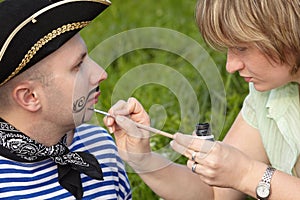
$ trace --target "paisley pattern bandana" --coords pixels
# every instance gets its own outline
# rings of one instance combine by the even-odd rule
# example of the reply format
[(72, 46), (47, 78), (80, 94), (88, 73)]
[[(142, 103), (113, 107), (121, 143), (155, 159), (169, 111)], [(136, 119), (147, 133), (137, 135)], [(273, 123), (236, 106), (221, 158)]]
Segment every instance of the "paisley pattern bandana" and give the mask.
[(60, 185), (66, 189), (74, 195), (77, 199), (81, 199), (83, 195), (82, 183), (81, 180), (80, 173), (84, 173), (92, 178), (99, 180), (103, 180), (103, 175), (101, 170), (100, 165), (95, 157), (91, 154), (83, 152), (71, 152), (66, 145), (66, 134), (60, 142), (55, 145), (49, 147), (39, 143), (33, 140), (5, 121), (0, 118), (0, 155), (13, 160), (21, 162), (36, 162), (50, 158), (57, 164), (58, 168), (58, 178)]

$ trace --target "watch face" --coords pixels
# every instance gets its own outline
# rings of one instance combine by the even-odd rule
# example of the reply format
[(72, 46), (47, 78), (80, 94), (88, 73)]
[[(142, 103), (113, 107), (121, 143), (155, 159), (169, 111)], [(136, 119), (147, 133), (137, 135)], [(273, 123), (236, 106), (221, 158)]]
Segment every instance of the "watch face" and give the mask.
[(269, 196), (270, 192), (270, 188), (269, 186), (265, 184), (262, 184), (258, 186), (256, 190), (257, 196), (261, 198), (267, 198)]

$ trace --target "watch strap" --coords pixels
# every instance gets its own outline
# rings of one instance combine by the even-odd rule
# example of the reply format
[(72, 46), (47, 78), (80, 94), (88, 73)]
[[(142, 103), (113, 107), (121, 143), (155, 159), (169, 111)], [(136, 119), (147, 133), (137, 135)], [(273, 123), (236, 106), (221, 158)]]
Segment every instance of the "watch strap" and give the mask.
[(276, 169), (270, 166), (268, 166), (261, 180), (262, 181), (266, 183), (270, 184), (271, 180), (272, 177)]
[[(264, 173), (262, 178), (258, 185), (258, 186), (263, 184), (264, 185), (268, 187), (269, 191), (271, 191), (271, 180), (274, 173), (276, 169), (271, 166), (268, 166)], [(256, 193), (258, 200), (267, 200), (271, 192), (269, 194), (267, 197), (260, 197), (257, 192)]]

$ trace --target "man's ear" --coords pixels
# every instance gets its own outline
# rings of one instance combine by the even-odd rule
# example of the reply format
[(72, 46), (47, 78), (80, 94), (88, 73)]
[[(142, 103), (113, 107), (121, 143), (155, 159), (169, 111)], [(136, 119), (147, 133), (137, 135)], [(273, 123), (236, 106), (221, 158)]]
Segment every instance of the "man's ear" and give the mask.
[(14, 88), (12, 96), (16, 103), (20, 106), (26, 110), (33, 112), (34, 112), (38, 111), (41, 107), (41, 100), (36, 89), (32, 83), (30, 82), (27, 82), (19, 84)]

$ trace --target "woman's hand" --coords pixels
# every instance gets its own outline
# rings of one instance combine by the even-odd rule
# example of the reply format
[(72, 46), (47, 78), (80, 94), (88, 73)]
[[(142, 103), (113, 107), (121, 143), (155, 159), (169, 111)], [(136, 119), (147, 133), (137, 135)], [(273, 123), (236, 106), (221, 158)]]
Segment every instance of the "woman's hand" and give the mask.
[(146, 125), (150, 125), (150, 120), (148, 115), (141, 104), (134, 98), (129, 98), (127, 102), (122, 100), (118, 101), (115, 105), (112, 106), (108, 112), (114, 117), (105, 117), (103, 120), (109, 131), (114, 134), (120, 155), (122, 159), (132, 164), (133, 163), (137, 164), (141, 162), (146, 155), (151, 152), (149, 141), (149, 132), (137, 128), (134, 122), (140, 123)]
[(186, 135), (178, 133), (174, 134), (174, 139), (171, 143), (172, 148), (176, 151), (184, 155), (189, 159), (186, 166), (191, 169), (191, 172), (193, 167), (193, 172), (198, 174), (202, 181), (209, 185), (230, 188), (240, 189), (243, 184), (243, 176), (250, 173), (253, 165), (253, 160), (237, 149), (231, 146), (221, 142), (214, 142), (201, 139), (196, 136)]

